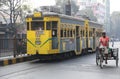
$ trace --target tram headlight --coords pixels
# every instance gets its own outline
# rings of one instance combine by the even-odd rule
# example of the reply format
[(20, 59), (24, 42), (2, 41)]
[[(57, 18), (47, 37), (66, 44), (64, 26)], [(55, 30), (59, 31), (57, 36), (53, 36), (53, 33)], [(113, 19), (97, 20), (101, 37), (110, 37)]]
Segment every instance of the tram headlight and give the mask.
[(35, 41), (36, 46), (37, 45), (40, 45), (41, 43), (41, 41)]

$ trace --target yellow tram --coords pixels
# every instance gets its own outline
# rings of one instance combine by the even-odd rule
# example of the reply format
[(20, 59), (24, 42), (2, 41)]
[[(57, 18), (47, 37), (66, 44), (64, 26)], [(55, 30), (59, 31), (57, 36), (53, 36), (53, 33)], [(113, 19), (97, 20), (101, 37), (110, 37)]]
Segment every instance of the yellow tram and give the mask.
[(26, 18), (27, 28), (27, 54), (41, 56), (45, 57), (46, 56), (52, 56), (56, 57), (57, 55), (61, 55), (61, 57), (66, 56), (79, 55), (83, 53), (86, 53), (95, 51), (97, 45), (97, 41), (100, 36), (103, 29), (103, 25), (102, 25), (98, 23), (87, 20), (81, 18), (77, 18), (72, 16), (68, 16), (66, 15), (49, 12), (43, 12), (45, 13), (39, 12), (37, 12), (32, 15), (28, 15)]

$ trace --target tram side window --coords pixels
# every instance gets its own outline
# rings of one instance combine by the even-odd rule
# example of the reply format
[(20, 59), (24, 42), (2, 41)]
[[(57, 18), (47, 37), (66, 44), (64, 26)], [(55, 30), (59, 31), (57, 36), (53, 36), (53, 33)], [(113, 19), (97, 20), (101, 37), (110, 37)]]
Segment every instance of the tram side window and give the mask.
[(57, 21), (52, 21), (52, 29), (57, 29)]
[(93, 32), (91, 32), (91, 37), (93, 37)]
[(29, 22), (27, 22), (27, 30), (29, 30)]
[(76, 36), (79, 36), (79, 26), (77, 26), (76, 29)]
[(89, 32), (89, 37), (92, 37), (92, 31)]
[(32, 21), (31, 24), (31, 30), (44, 30), (44, 22), (36, 21)]
[(70, 37), (70, 28), (68, 31), (68, 37)]
[(52, 37), (57, 37), (57, 30), (52, 30)]
[(64, 37), (66, 37), (67, 32), (65, 28), (64, 33)]
[(72, 30), (70, 30), (70, 37), (72, 37)]
[(67, 31), (67, 37), (69, 37), (69, 28)]
[(98, 32), (96, 32), (96, 36), (98, 37)]
[(46, 30), (51, 30), (51, 22), (46, 22)]
[(98, 38), (99, 36), (99, 31), (98, 33)]
[(91, 38), (93, 36), (93, 32), (91, 32)]
[(75, 30), (73, 30), (72, 38), (73, 37), (75, 37)]
[(98, 31), (98, 36), (99, 38), (100, 34)]
[(96, 38), (97, 36), (97, 31), (96, 33)]
[(80, 33), (81, 37), (83, 36), (82, 31), (81, 29)]
[(89, 37), (91, 37), (91, 31), (89, 31)]
[(57, 21), (52, 21), (52, 35), (53, 37), (57, 37), (57, 24), (58, 26)]
[(61, 28), (61, 37), (63, 37), (63, 30)]
[(84, 35), (82, 35), (84, 38), (85, 32), (84, 34), (84, 29), (82, 34)]

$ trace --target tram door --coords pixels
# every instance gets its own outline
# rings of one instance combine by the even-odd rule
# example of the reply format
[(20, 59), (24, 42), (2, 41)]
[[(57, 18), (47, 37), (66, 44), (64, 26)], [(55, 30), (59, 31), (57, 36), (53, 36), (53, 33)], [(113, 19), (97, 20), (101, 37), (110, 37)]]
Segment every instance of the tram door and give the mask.
[(79, 36), (80, 32), (79, 34), (79, 28), (81, 27), (77, 26), (76, 27), (76, 51), (79, 52), (80, 52), (80, 34)]
[[(89, 44), (89, 33), (88, 24), (86, 24), (85, 30), (86, 34), (85, 32), (86, 42), (86, 49), (88, 50)], [(87, 52), (88, 52), (88, 51), (87, 51)]]
[(95, 28), (93, 28), (93, 49), (97, 48), (96, 47), (96, 39), (95, 32)]
[(58, 38), (57, 34), (58, 30), (57, 28), (58, 26), (58, 22), (56, 21), (52, 21), (52, 49), (58, 49)]

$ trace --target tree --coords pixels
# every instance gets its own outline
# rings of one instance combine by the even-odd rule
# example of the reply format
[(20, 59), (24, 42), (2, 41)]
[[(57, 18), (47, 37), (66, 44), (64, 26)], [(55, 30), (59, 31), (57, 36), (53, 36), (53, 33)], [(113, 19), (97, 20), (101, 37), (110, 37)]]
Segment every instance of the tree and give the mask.
[[(21, 30), (25, 29), (25, 18), (27, 14), (28, 13), (32, 12), (29, 5), (24, 4), (25, 0), (0, 0), (0, 14), (3, 18), (5, 22), (9, 27), (8, 26), (9, 31), (10, 29), (15, 35), (17, 31), (17, 29)], [(20, 23), (17, 22), (18, 20), (19, 22)]]
[[(0, 7), (0, 13), (4, 20), (5, 20), (6, 24), (10, 24), (9, 25), (14, 32), (16, 32), (15, 25), (18, 18), (19, 15), (20, 17), (21, 8), (23, 1), (24, 0), (0, 0), (0, 5), (1, 9)], [(8, 21), (8, 19), (9, 19), (9, 20)]]
[(79, 17), (87, 18), (92, 21), (97, 21), (97, 19), (94, 15), (93, 10), (91, 8), (88, 8), (81, 10), (78, 12), (77, 12), (76, 16), (81, 16)]
[(20, 21), (20, 23), (16, 25), (18, 26), (17, 29), (22, 30), (26, 29), (25, 16), (26, 18), (27, 14), (32, 12), (32, 10), (31, 10), (29, 5), (22, 5), (20, 9), (19, 15)]
[[(65, 13), (65, 6), (68, 2), (68, 0), (55, 0), (56, 2), (56, 4), (58, 7), (59, 5), (62, 12), (63, 13)], [(71, 0), (71, 11), (73, 12), (71, 12), (74, 16), (76, 14), (79, 8), (80, 7), (76, 5), (75, 0)]]
[(19, 15), (21, 19), (21, 23), (24, 23), (25, 22), (25, 18), (27, 14), (32, 12), (32, 10), (31, 10), (29, 5), (22, 5), (20, 9), (20, 11)]
[(4, 20), (7, 25), (7, 20), (4, 14), (5, 12), (3, 9), (3, 4), (4, 6), (3, 0), (0, 0), (0, 17), (1, 15), (2, 19), (4, 19)]

